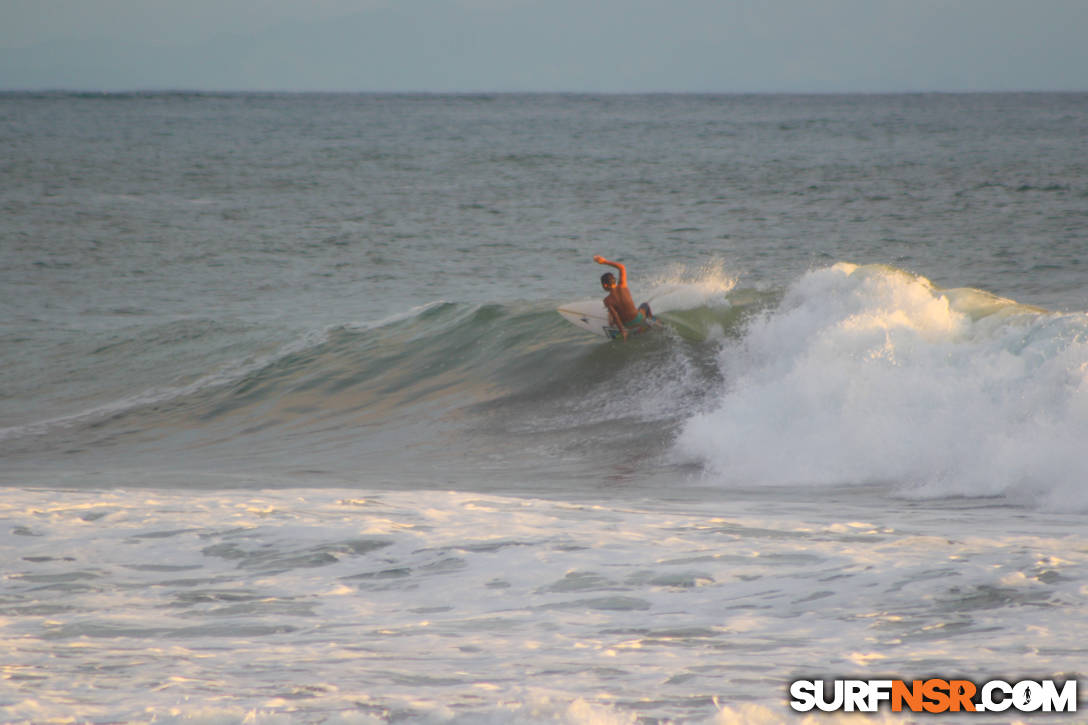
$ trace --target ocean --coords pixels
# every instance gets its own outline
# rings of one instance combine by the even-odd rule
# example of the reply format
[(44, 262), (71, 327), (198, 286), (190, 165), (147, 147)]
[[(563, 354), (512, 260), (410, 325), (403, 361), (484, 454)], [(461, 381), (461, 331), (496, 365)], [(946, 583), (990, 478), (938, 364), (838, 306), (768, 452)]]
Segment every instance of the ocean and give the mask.
[[(789, 683), (803, 679), (1078, 680), (1082, 713), (926, 714), (925, 722), (1084, 722), (1088, 615), (1088, 94), (692, 95), (69, 94), (0, 93), (0, 582), (0, 722), (589, 724), (830, 722), (846, 717), (793, 711)], [(612, 343), (573, 327), (555, 312), (562, 302), (603, 297), (595, 253), (626, 263), (636, 304), (649, 299), (663, 328)], [(917, 722), (887, 706), (866, 721)]]

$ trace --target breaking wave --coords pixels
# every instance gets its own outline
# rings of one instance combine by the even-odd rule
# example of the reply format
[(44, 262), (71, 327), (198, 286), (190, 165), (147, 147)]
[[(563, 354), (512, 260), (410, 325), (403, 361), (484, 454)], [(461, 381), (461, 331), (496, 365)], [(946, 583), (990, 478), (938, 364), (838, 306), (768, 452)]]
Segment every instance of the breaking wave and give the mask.
[(1088, 462), (1083, 455), (1083, 442), (1088, 436), (1088, 314), (1053, 314), (970, 288), (939, 290), (924, 278), (891, 267), (839, 264), (805, 274), (787, 291), (779, 306), (751, 320), (740, 339), (723, 344), (717, 358), (724, 383), (703, 409), (683, 424), (676, 446), (681, 455), (698, 459), (718, 482), (756, 482), (764, 484), (893, 484), (899, 492), (922, 497), (997, 497), (1056, 510), (1088, 510)]

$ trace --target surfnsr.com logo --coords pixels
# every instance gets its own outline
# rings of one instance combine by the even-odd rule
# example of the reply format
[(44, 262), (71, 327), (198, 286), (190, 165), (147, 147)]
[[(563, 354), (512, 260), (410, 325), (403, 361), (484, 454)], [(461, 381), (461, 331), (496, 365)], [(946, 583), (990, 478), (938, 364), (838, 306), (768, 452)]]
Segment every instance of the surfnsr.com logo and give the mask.
[(998, 679), (978, 684), (968, 680), (932, 678), (907, 682), (903, 680), (798, 680), (791, 683), (789, 689), (792, 710), (806, 712), (816, 709), (823, 711), (876, 712), (883, 703), (888, 703), (893, 712), (939, 713), (952, 712), (1003, 712), (1011, 708), (1020, 712), (1075, 712), (1077, 708), (1077, 683), (1075, 679), (1059, 684), (1053, 680), (1007, 682)]

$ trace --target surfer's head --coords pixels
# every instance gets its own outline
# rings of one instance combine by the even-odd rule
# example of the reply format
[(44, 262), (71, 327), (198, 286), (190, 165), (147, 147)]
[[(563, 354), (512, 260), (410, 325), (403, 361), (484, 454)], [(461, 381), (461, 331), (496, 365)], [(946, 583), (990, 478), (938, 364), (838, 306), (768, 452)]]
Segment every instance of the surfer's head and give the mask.
[(603, 288), (607, 290), (611, 290), (616, 284), (614, 275), (611, 273), (605, 273), (600, 277), (601, 283)]

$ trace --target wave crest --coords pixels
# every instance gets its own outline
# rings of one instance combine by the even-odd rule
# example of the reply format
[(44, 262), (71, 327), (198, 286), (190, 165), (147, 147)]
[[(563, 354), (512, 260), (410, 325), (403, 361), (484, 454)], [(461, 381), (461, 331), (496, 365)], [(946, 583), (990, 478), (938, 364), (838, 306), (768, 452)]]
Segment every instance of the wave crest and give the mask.
[(939, 290), (926, 279), (889, 267), (840, 264), (806, 274), (788, 290), (779, 308), (753, 319), (739, 344), (724, 344), (718, 360), (726, 384), (705, 410), (684, 422), (676, 445), (682, 454), (700, 460), (720, 481), (796, 485), (892, 483), (903, 493), (916, 496), (1000, 496), (1057, 510), (1088, 510), (1088, 494), (1082, 490), (1088, 467), (1081, 450), (1088, 431), (1088, 315), (1052, 314), (975, 290)]

